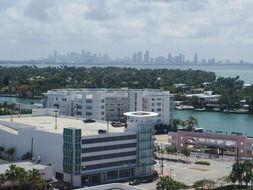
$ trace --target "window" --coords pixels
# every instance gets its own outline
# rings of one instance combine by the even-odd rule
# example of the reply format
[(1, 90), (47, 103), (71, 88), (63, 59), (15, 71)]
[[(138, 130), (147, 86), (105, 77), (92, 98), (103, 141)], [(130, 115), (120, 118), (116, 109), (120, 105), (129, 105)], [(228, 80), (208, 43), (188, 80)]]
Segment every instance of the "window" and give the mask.
[(94, 101), (91, 99), (86, 99), (86, 103), (92, 103)]
[(119, 178), (124, 178), (129, 177), (129, 172), (130, 168), (126, 168), (128, 169), (123, 169), (119, 171)]
[(92, 114), (92, 112), (86, 112), (86, 116), (91, 116)]
[(107, 180), (113, 180), (118, 178), (118, 172), (116, 171), (109, 171), (111, 172), (107, 172)]
[(86, 108), (88, 110), (92, 109), (92, 106), (87, 105)]

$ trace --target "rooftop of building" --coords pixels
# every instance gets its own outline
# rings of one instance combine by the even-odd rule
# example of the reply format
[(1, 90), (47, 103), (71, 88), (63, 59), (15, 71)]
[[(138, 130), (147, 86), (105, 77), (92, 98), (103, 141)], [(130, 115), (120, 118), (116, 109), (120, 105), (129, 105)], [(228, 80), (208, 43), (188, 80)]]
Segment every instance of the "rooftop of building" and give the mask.
[(91, 187), (87, 187), (79, 189), (77, 190), (144, 190), (143, 188), (130, 186), (125, 184), (119, 183), (109, 183), (111, 184), (100, 185)]
[(45, 165), (44, 165), (31, 162), (27, 161), (22, 162), (8, 163), (0, 164), (0, 174), (4, 174), (6, 171), (7, 170), (8, 170), (10, 165), (13, 164), (19, 167), (23, 168), (27, 171), (34, 169), (32, 168), (39, 170), (43, 170), (49, 166)]
[[(36, 116), (28, 115), (30, 116), (21, 115), (21, 117), (15, 116), (13, 118), (13, 122), (10, 121), (10, 116), (0, 117), (0, 129), (10, 132), (17, 133), (18, 129), (23, 128), (25, 128), (49, 132), (51, 133), (55, 133), (62, 134), (64, 128), (73, 128), (82, 129), (82, 136), (96, 135), (98, 134), (98, 130), (102, 129), (103, 130), (107, 130), (107, 122), (103, 121), (97, 121), (93, 123), (84, 123), (83, 119), (78, 119), (71, 117), (65, 117), (63, 116), (57, 117), (57, 129), (55, 129), (55, 122), (56, 118), (52, 116)], [(110, 123), (109, 124), (109, 133), (119, 133), (124, 132), (125, 128), (123, 127), (112, 127)]]
[(158, 116), (158, 113), (152, 112), (140, 111), (137, 111), (133, 112), (128, 112), (124, 113), (125, 116), (132, 117), (146, 118), (147, 117), (154, 117)]
[(46, 94), (51, 93), (49, 94), (60, 93), (64, 93), (62, 94), (69, 93), (74, 93), (91, 92), (100, 92), (104, 93), (104, 92), (108, 93), (121, 92), (132, 92), (130, 91), (137, 92), (146, 92), (161, 93), (165, 93), (169, 94), (169, 91), (165, 91), (160, 89), (147, 89), (149, 88), (142, 89), (138, 89), (120, 88), (78, 88), (80, 89), (76, 88), (72, 89), (73, 88), (67, 88), (65, 89), (53, 89), (49, 90)]

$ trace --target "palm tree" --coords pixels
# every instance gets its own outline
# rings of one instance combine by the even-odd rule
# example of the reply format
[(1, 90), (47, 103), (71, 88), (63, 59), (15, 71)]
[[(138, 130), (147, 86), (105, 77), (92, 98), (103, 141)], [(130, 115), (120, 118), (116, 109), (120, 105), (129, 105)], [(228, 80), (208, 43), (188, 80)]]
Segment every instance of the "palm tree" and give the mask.
[(11, 189), (13, 190), (14, 186), (14, 184), (18, 179), (17, 170), (17, 166), (13, 164), (12, 163), (9, 167), (9, 169), (7, 169), (5, 173), (6, 179), (8, 181), (10, 181), (11, 185)]
[(18, 167), (17, 170), (17, 177), (19, 188), (19, 190), (21, 190), (24, 185), (28, 183), (28, 174), (25, 170), (24, 168)]
[(15, 153), (15, 148), (11, 147), (11, 148), (5, 150), (5, 152), (8, 156), (8, 159), (12, 158)]
[(191, 152), (189, 148), (186, 147), (182, 149), (181, 152), (187, 159), (190, 155), (191, 153)]
[(1, 157), (3, 152), (4, 154), (5, 148), (4, 146), (0, 146), (0, 155)]
[(197, 125), (198, 125), (198, 121), (197, 118), (196, 118), (192, 116), (191, 116), (185, 121), (187, 122), (185, 122), (187, 126), (187, 130), (192, 131), (193, 128)]
[(252, 162), (248, 160), (246, 160), (243, 164), (244, 172), (243, 181), (245, 182), (246, 186), (247, 187), (248, 187), (248, 183), (252, 180), (253, 176), (253, 171), (252, 173), (253, 166)]
[(1, 187), (5, 182), (6, 180), (6, 176), (4, 174), (0, 174), (0, 189)]
[(28, 178), (30, 183), (31, 189), (32, 190), (43, 187), (44, 185), (45, 187), (45, 182), (42, 178), (40, 173), (39, 170), (33, 168), (33, 169), (28, 171)]
[(183, 126), (184, 125), (184, 121), (180, 119), (173, 119), (172, 124), (173, 122), (172, 127), (172, 129), (171, 130), (175, 132), (177, 132), (178, 128), (179, 125)]

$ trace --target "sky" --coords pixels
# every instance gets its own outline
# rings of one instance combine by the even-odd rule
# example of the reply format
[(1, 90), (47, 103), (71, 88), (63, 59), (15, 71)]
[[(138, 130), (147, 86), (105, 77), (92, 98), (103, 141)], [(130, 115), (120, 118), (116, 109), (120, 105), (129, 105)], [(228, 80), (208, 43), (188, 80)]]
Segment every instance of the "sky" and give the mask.
[(108, 53), (111, 57), (116, 58), (127, 56), (131, 56), (135, 51), (142, 51), (149, 50), (151, 56), (166, 55), (170, 52), (174, 54), (182, 53), (186, 55), (186, 58), (191, 59), (195, 53), (204, 58), (214, 57), (223, 60), (228, 59), (236, 61), (242, 60), (253, 61), (253, 0), (0, 0), (0, 60), (17, 60), (38, 59), (46, 56), (56, 50), (60, 53), (71, 52), (79, 52), (83, 49), (98, 53)]

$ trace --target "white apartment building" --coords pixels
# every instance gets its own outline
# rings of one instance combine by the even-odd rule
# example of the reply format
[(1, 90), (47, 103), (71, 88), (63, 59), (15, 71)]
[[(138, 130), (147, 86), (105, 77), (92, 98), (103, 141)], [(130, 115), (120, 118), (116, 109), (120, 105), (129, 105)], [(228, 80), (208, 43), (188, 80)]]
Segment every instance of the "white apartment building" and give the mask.
[(127, 127), (112, 127), (108, 122), (102, 121), (97, 121), (94, 123), (85, 123), (80, 119), (64, 116), (57, 115), (58, 110), (50, 109), (33, 110), (33, 115), (28, 115), (14, 116), (12, 122), (9, 116), (0, 117), (0, 145), (8, 148), (13, 146), (16, 150), (15, 156), (19, 158), (27, 152), (31, 152), (34, 158), (40, 158), (41, 163), (46, 165), (50, 164), (54, 167), (57, 179), (62, 181), (71, 183), (74, 187), (78, 187), (101, 184), (102, 183), (109, 183), (136, 177), (149, 176), (153, 174), (154, 156), (153, 150), (154, 146), (154, 126), (156, 122), (157, 113), (147, 112), (131, 112), (125, 113), (127, 120)]
[(159, 114), (157, 118), (157, 123), (162, 123), (167, 125), (171, 124), (172, 116), (173, 101), (173, 97), (169, 91), (164, 91), (157, 89), (57, 89), (48, 91), (44, 96), (44, 100), (43, 104), (45, 108), (50, 108), (59, 109), (61, 115), (73, 116), (77, 116), (83, 118), (99, 120), (117, 121), (124, 118), (123, 112), (139, 111), (144, 111), (155, 112)]

